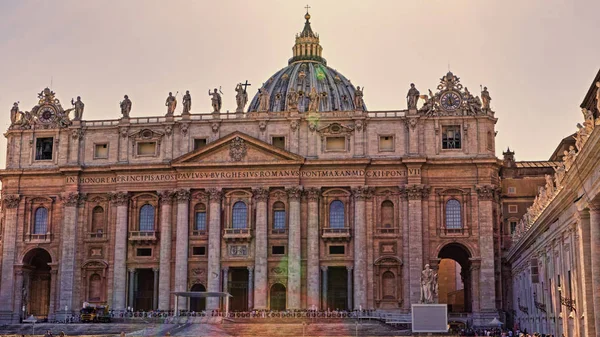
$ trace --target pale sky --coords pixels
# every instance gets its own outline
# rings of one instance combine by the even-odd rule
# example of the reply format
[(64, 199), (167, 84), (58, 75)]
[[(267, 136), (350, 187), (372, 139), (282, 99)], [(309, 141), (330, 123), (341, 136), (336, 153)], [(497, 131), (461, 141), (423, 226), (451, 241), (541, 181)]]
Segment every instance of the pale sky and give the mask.
[[(547, 160), (561, 139), (576, 131), (575, 124), (583, 119), (579, 106), (600, 67), (600, 0), (399, 1), (309, 0), (312, 27), (319, 35), (328, 64), (365, 89), (364, 98), (370, 111), (406, 109), (405, 95), (412, 81), (422, 93), (435, 88), (449, 67), (474, 94), (479, 94), (480, 84), (488, 87), (498, 122), (496, 155), (500, 157), (507, 146), (516, 151), (517, 160)], [(306, 1), (284, 0), (152, 1), (148, 0), (58, 1), (30, 1), (2, 0), (0, 4), (0, 102), (0, 128), (6, 130), (9, 125), (9, 112), (13, 102), (20, 101), (21, 110), (30, 110), (37, 102), (37, 93), (50, 84), (65, 108), (70, 108), (70, 98), (80, 95), (85, 104), (84, 120), (120, 118), (119, 102), (126, 93), (133, 102), (131, 117), (164, 115), (166, 93), (190, 90), (193, 100), (192, 113), (211, 111), (208, 89), (221, 86), (224, 93), (223, 111), (235, 111), (234, 84), (247, 80), (253, 85), (249, 88), (252, 97), (260, 85), (278, 70), (287, 65), (295, 35), (303, 29)], [(0, 168), (5, 166), (6, 138), (0, 137)]]

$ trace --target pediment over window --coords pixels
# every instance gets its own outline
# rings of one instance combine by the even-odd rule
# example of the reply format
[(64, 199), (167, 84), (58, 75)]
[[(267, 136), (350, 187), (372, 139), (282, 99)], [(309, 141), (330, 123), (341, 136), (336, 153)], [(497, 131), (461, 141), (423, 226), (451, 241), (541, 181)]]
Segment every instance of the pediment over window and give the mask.
[(382, 256), (376, 260), (374, 264), (379, 266), (384, 265), (396, 265), (401, 266), (403, 265), (403, 261), (399, 258), (395, 256)]
[(346, 135), (351, 133), (354, 129), (354, 128), (340, 124), (341, 123), (332, 123), (330, 124), (322, 127), (318, 129), (316, 131), (322, 135)]
[(444, 196), (448, 196), (465, 195), (469, 193), (469, 190), (465, 190), (456, 188), (451, 188), (447, 189), (443, 189), (438, 191), (437, 193), (440, 195)]
[(129, 134), (129, 137), (134, 140), (146, 140), (150, 141), (155, 140), (160, 140), (164, 135), (164, 133), (162, 132), (149, 129), (141, 129)]
[(235, 132), (226, 136), (199, 149), (184, 155), (176, 159), (172, 162), (172, 166), (177, 167), (194, 166), (200, 164), (204, 166), (209, 165), (219, 166), (226, 163), (229, 165), (253, 165), (276, 164), (301, 164), (305, 161), (302, 156), (286, 151), (240, 132)]

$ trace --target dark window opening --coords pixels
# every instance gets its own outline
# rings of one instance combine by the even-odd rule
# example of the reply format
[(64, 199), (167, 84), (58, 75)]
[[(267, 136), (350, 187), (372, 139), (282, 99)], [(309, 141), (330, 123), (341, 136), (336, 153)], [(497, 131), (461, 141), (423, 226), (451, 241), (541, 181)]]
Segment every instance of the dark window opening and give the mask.
[(284, 255), (285, 253), (285, 246), (272, 246), (272, 254), (275, 255)]
[(51, 138), (38, 138), (36, 141), (36, 154), (35, 159), (38, 160), (52, 160), (53, 148), (53, 138), (49, 137)]
[(511, 235), (515, 233), (516, 232), (517, 222), (515, 221), (511, 221), (510, 224), (510, 233)]
[(194, 139), (194, 150), (200, 149), (201, 148), (207, 145), (207, 139), (203, 138), (201, 139)]
[(461, 137), (460, 126), (444, 126), (442, 134), (442, 149), (461, 149)]
[(285, 137), (272, 137), (272, 145), (281, 149), (285, 149)]
[(142, 257), (148, 257), (152, 256), (152, 249), (150, 248), (138, 248), (136, 254), (137, 256)]
[(329, 254), (334, 255), (344, 255), (345, 253), (345, 246), (329, 246)]
[(200, 246), (198, 247), (193, 247), (192, 250), (192, 255), (197, 256), (202, 256), (206, 255), (206, 247), (204, 246)]

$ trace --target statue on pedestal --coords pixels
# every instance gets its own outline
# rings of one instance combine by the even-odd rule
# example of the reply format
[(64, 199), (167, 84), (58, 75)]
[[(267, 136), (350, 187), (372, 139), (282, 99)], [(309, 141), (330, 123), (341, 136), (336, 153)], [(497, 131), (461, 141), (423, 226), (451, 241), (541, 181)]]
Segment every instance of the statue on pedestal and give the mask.
[(236, 112), (243, 112), (243, 111), (248, 99), (247, 93), (245, 87), (240, 83), (239, 82), (236, 86), (235, 91), (237, 92), (236, 97), (236, 101), (237, 105)]
[(16, 124), (18, 120), (19, 112), (19, 105), (18, 107), (19, 102), (14, 102), (13, 106), (10, 111), (10, 114), (11, 126)]
[(222, 104), (221, 96), (218, 91), (219, 90), (215, 88), (213, 92), (211, 94), (210, 89), (208, 93), (210, 97), (211, 95), (211, 103), (213, 108), (213, 112), (218, 113), (220, 112)]
[(270, 95), (267, 89), (263, 86), (259, 91), (258, 97), (259, 101), (259, 105), (258, 110), (260, 112), (266, 112), (269, 110), (270, 102)]
[(73, 119), (74, 121), (78, 121), (81, 120), (84, 108), (84, 104), (81, 100), (81, 96), (77, 96), (77, 100), (75, 102), (72, 98), (71, 103), (74, 107), (74, 114), (75, 114)]
[(121, 113), (122, 113), (123, 118), (129, 118), (130, 110), (131, 112), (132, 103), (130, 99), (129, 100), (128, 95), (124, 95), (124, 100), (120, 102)]
[(292, 87), (288, 92), (287, 95), (287, 110), (292, 111), (297, 111), (298, 109), (298, 105), (299, 95), (297, 91)]
[(482, 107), (483, 110), (488, 110), (490, 109), (490, 105), (491, 99), (490, 95), (487, 89), (487, 87), (484, 87), (481, 93)]
[(182, 105), (183, 103), (183, 108), (182, 115), (188, 115), (190, 114), (191, 106), (191, 96), (189, 92), (189, 90), (187, 90), (185, 95), (183, 96)]
[(172, 95), (172, 92), (169, 92), (165, 104), (166, 107), (167, 105), (167, 111), (166, 116), (169, 117), (173, 116), (177, 103), (176, 97)]
[(596, 92), (596, 107), (599, 114), (600, 112), (600, 81), (597, 81), (596, 84), (597, 89)]
[(410, 88), (407, 94), (407, 106), (409, 110), (412, 109), (417, 109), (417, 102), (419, 98), (420, 94), (420, 92), (415, 88), (415, 84), (411, 82), (410, 87)]
[(320, 96), (315, 87), (312, 87), (312, 88), (308, 96), (309, 100), (309, 107), (307, 111), (314, 112), (318, 111), (319, 110)]
[(364, 105), (363, 96), (364, 86), (362, 90), (361, 90), (360, 86), (357, 86), (355, 91), (354, 94), (354, 101), (355, 109), (358, 110), (364, 110)]
[(422, 272), (421, 277), (421, 293), (420, 302), (428, 304), (430, 303), (434, 303), (434, 296), (437, 295), (438, 287), (438, 281), (437, 283), (438, 276), (436, 272), (431, 269), (429, 264), (425, 264), (425, 268)]

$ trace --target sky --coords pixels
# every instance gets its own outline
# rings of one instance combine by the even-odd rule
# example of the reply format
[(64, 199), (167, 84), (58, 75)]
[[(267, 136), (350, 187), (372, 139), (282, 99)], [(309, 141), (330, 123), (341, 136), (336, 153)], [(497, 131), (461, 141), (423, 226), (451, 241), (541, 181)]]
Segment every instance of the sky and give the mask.
[[(497, 116), (496, 154), (499, 158), (509, 145), (518, 160), (547, 160), (561, 139), (576, 131), (576, 124), (583, 119), (579, 106), (600, 67), (600, 0), (407, 1), (391, 0), (365, 1), (345, 0), (309, 1), (312, 27), (320, 36), (324, 56), (329, 64), (364, 89), (364, 100), (370, 111), (406, 109), (406, 94), (411, 82), (423, 93), (436, 88), (440, 78), (450, 69), (472, 93), (479, 94), (480, 85), (487, 86), (492, 98), (491, 105)], [(150, 0), (56, 1), (0, 0), (0, 112), (0, 128), (6, 130), (10, 123), (9, 112), (13, 102), (20, 101), (20, 109), (29, 111), (37, 102), (37, 93), (49, 85), (67, 109), (71, 98), (81, 96), (85, 105), (84, 120), (120, 118), (119, 102), (126, 93), (133, 102), (131, 117), (164, 116), (167, 93), (190, 90), (193, 100), (192, 113), (212, 111), (208, 88), (222, 87), (223, 110), (235, 111), (235, 85), (248, 79), (252, 95), (273, 73), (286, 66), (291, 55), (295, 35), (303, 29), (306, 1), (282, 0), (154, 1)], [(5, 167), (6, 139), (0, 136), (0, 167)]]

